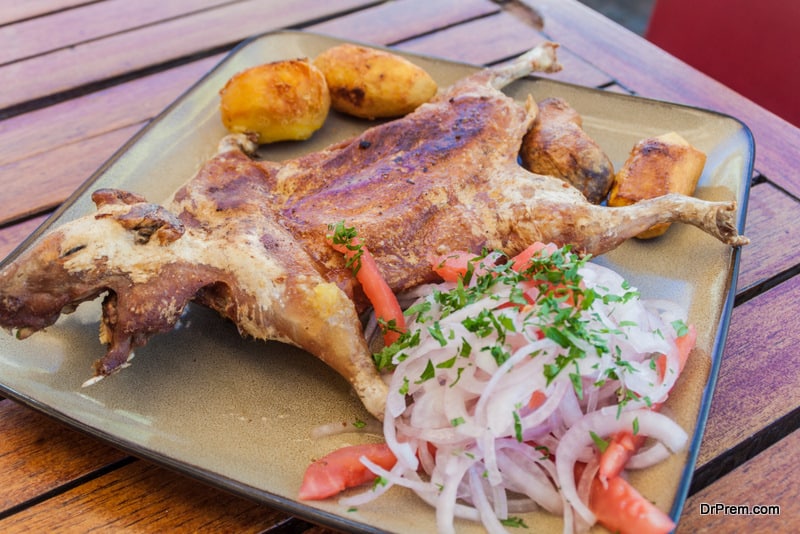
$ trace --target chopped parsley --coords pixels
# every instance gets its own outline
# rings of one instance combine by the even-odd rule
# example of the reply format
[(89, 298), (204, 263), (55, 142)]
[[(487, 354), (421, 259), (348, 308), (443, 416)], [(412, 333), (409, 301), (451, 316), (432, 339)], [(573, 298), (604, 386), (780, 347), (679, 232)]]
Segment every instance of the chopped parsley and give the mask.
[(609, 442), (605, 440), (593, 431), (590, 431), (590, 435), (594, 443), (597, 447), (602, 454), (606, 450), (609, 445)]
[[(607, 381), (622, 382), (623, 377), (643, 370), (627, 360), (620, 345), (610, 343), (611, 336), (626, 339), (642, 327), (635, 321), (606, 319), (603, 311), (592, 306), (602, 304), (612, 309), (639, 297), (639, 292), (624, 281), (613, 290), (602, 286), (587, 287), (581, 272), (590, 258), (580, 256), (566, 246), (547, 254), (535, 254), (521, 270), (515, 270), (513, 261), (501, 254), (484, 252), (467, 263), (466, 274), (446, 290), (436, 289), (403, 312), (410, 320), (409, 327), (396, 342), (372, 355), (379, 370), (392, 370), (423, 342), (443, 349), (430, 356), (419, 376), (403, 377), (399, 392), (408, 396), (411, 387), (437, 378), (442, 385), (456, 386), (463, 374), (490, 356), (498, 367), (520, 355), (518, 348), (545, 338), (558, 346), (532, 346), (524, 357), (544, 359), (541, 367), (546, 386), (558, 379), (568, 379), (578, 400), (584, 401), (584, 387), (603, 387)], [(617, 391), (618, 417), (629, 402), (651, 405), (651, 400), (628, 390), (623, 383)], [(523, 442), (523, 419), (530, 409), (523, 401), (511, 411), (514, 437)], [(335, 244), (339, 240), (358, 253), (359, 245), (351, 245), (356, 237), (354, 231), (341, 223), (333, 227)], [(670, 323), (680, 338), (690, 330), (682, 319)], [(609, 443), (591, 431), (591, 438), (599, 450), (604, 451)], [(487, 298), (490, 305), (474, 310), (460, 311)], [(463, 416), (449, 419), (452, 427), (465, 424)], [(656, 354), (645, 363), (654, 372), (657, 368)], [(639, 431), (637, 418), (633, 423), (634, 435)], [(592, 378), (588, 377), (588, 368), (596, 371)], [(663, 333), (654, 330), (653, 335), (663, 337)], [(549, 456), (549, 451), (543, 447), (543, 456)], [(390, 330), (394, 325), (388, 324), (381, 327)]]
[(419, 379), (416, 383), (421, 383), (428, 380), (432, 379), (435, 375), (435, 371), (434, 367), (433, 362), (429, 359), (425, 368)]
[(347, 257), (346, 266), (351, 269), (354, 275), (360, 270), (363, 252), (361, 243), (357, 239), (357, 230), (353, 227), (346, 227), (343, 220), (337, 223), (328, 225), (328, 230), (333, 233), (326, 236), (335, 245), (343, 246), (348, 250), (355, 253)]
[(689, 327), (684, 321), (680, 320), (674, 320), (671, 324), (675, 330), (677, 337), (682, 337), (689, 333)]
[(528, 528), (523, 519), (515, 516), (509, 516), (508, 518), (500, 520), (501, 524), (507, 527), (516, 528)]
[(522, 423), (521, 418), (518, 411), (516, 409), (513, 413), (514, 423), (514, 431), (516, 440), (521, 443), (523, 442), (523, 434)]

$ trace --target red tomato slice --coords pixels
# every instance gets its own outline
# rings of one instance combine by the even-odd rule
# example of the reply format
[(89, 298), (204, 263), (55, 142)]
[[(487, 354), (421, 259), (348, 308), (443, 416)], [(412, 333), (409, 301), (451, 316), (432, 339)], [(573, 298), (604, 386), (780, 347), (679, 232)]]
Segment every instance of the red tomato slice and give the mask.
[(299, 492), (299, 498), (303, 500), (320, 500), (336, 495), (345, 489), (354, 487), (374, 481), (376, 477), (361, 461), (362, 456), (387, 470), (392, 468), (396, 462), (396, 458), (386, 443), (373, 444), (357, 445), (338, 449), (311, 464), (306, 471)]
[(464, 251), (456, 251), (451, 253), (435, 257), (431, 260), (433, 269), (444, 281), (455, 283), (466, 275), (470, 261), (478, 257), (476, 254)]
[[(383, 277), (373, 256), (367, 248), (359, 239), (355, 239), (356, 244), (360, 244), (359, 249), (361, 253), (360, 265), (355, 275), (368, 299), (372, 305), (377, 318), (387, 324), (394, 323), (394, 329), (386, 329), (383, 334), (385, 346), (390, 345), (399, 339), (401, 333), (405, 331), (405, 318), (395, 295)], [(350, 259), (359, 251), (349, 249), (344, 245), (330, 243), (334, 249), (344, 254), (345, 258)]]
[[(601, 455), (598, 476), (599, 480), (606, 480), (615, 477), (621, 473), (628, 461), (643, 445), (646, 440), (645, 436), (638, 435), (634, 436), (631, 432), (623, 431), (612, 437), (606, 449)], [(676, 339), (679, 358), (679, 372), (683, 370), (690, 354), (695, 345), (697, 334), (695, 326), (689, 324), (688, 333)], [(656, 362), (660, 377), (663, 381), (666, 370), (666, 357), (662, 355)], [(653, 404), (652, 409), (659, 410), (661, 405)]]
[(667, 534), (674, 529), (675, 525), (671, 518), (640, 494), (637, 490), (621, 477), (615, 477), (607, 481), (607, 486), (603, 485), (597, 478), (593, 481), (590, 494), (590, 508), (600, 523), (611, 531), (623, 534)]

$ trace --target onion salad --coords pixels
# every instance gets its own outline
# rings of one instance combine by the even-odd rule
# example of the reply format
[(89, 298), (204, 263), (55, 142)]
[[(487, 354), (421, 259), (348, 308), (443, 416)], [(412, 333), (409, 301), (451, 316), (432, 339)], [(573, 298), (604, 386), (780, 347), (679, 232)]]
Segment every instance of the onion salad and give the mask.
[(451, 281), (416, 288), (405, 311), (406, 328), (399, 340), (374, 355), (380, 368), (392, 371), (382, 434), (398, 461), (390, 470), (361, 459), (379, 478), (370, 490), (340, 499), (348, 507), (365, 503), (395, 485), (407, 487), (435, 508), (438, 532), (454, 532), (455, 517), (482, 522), (488, 532), (504, 532), (507, 526), (523, 526), (517, 514), (540, 509), (563, 516), (565, 532), (585, 531), (598, 520), (588, 505), (590, 488), (598, 470), (601, 453), (612, 437), (621, 432), (650, 438), (645, 447), (635, 453), (626, 467), (644, 468), (685, 447), (688, 436), (679, 425), (655, 409), (665, 401), (683, 365), (676, 341), (688, 330), (686, 312), (677, 305), (660, 300), (646, 300), (617, 273), (579, 256), (566, 247), (538, 244), (514, 259), (497, 253), (442, 259), (433, 267), (443, 274), (451, 261), (465, 266), (457, 277), (442, 275)]

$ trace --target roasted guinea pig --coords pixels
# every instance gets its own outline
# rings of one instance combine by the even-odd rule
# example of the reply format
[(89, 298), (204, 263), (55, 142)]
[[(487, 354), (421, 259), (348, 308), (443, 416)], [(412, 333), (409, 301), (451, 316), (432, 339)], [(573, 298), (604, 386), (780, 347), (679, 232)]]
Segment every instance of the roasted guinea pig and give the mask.
[(520, 105), (499, 89), (534, 70), (556, 70), (555, 45), (547, 42), (507, 65), (479, 71), (451, 86), (407, 116), (370, 128), (354, 139), (281, 163), (250, 158), (254, 145), (244, 134), (224, 137), (218, 152), (162, 208), (134, 194), (114, 191), (96, 191), (97, 212), (60, 226), (0, 272), (0, 325), (28, 335), (47, 326), (78, 303), (105, 293), (101, 331), (109, 351), (94, 367), (100, 377), (122, 367), (133, 348), (173, 326), (187, 302), (192, 300), (211, 307), (235, 323), (243, 335), (295, 344), (324, 361), (350, 382), (368, 410), (381, 419), (386, 401), (386, 385), (375, 368), (358, 319), (365, 299), (343, 257), (328, 244), (329, 225), (343, 221), (356, 229), (392, 290), (399, 292), (436, 279), (429, 262), (430, 256), (460, 250), (500, 249), (511, 256), (536, 241), (572, 244), (578, 251), (598, 256), (657, 223), (675, 221), (691, 224), (733, 246), (748, 242), (735, 231), (735, 202), (710, 202), (674, 194), (616, 209), (592, 204), (576, 189), (559, 179), (528, 172), (517, 163), (521, 141), (538, 111), (532, 100)]
[(564, 99), (552, 97), (538, 103), (538, 115), (531, 129), (523, 138), (520, 156), (524, 167), (534, 173), (557, 177), (566, 181), (582, 192), (589, 202), (599, 204), (605, 200), (614, 179), (614, 171), (613, 164), (598, 144), (584, 131), (581, 117)]

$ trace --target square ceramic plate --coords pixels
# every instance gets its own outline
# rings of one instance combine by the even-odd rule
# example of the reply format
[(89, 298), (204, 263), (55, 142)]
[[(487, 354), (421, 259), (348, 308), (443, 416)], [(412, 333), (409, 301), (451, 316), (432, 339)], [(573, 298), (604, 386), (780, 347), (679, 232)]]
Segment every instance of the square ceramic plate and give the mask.
[[(434, 511), (398, 487), (374, 502), (351, 512), (333, 500), (306, 504), (295, 500), (303, 473), (309, 461), (343, 445), (377, 439), (361, 434), (345, 434), (312, 440), (309, 433), (315, 426), (329, 422), (365, 420), (368, 415), (342, 379), (310, 355), (282, 344), (242, 340), (234, 327), (206, 309), (191, 306), (179, 328), (151, 340), (136, 356), (130, 367), (90, 387), (83, 387), (93, 361), (105, 353), (97, 338), (100, 310), (98, 301), (85, 304), (52, 327), (22, 342), (0, 333), (0, 389), (9, 396), (128, 451), (220, 487), (332, 527), (355, 531), (433, 532), (435, 523)], [(739, 253), (693, 228), (674, 224), (666, 236), (651, 242), (631, 241), (597, 261), (620, 271), (647, 297), (674, 299), (687, 307), (698, 330), (698, 353), (668, 408), (693, 438), (688, 451), (636, 476), (635, 483), (646, 496), (678, 518), (687, 492), (718, 369), (734, 295)], [(299, 31), (266, 34), (242, 45), (115, 155), (43, 226), (13, 256), (32, 245), (48, 228), (93, 211), (90, 192), (104, 186), (139, 192), (152, 201), (164, 201), (214, 153), (218, 141), (225, 133), (218, 116), (218, 91), (231, 75), (249, 66), (280, 59), (312, 57), (340, 41)], [(754, 154), (753, 139), (746, 127), (733, 118), (701, 110), (528, 77), (506, 88), (515, 98), (561, 96), (583, 115), (585, 126), (619, 168), (637, 139), (676, 130), (709, 156), (696, 196), (713, 200), (736, 199), (739, 203), (739, 230), (743, 228)], [(323, 147), (362, 131), (371, 124), (332, 113), (325, 125), (310, 141), (272, 145), (264, 149), (261, 156), (278, 160)], [(426, 57), (409, 56), (445, 86), (474, 71), (475, 67)], [(542, 530), (562, 531), (559, 517), (526, 517), (526, 523)], [(461, 532), (480, 531), (480, 525), (458, 524)]]

